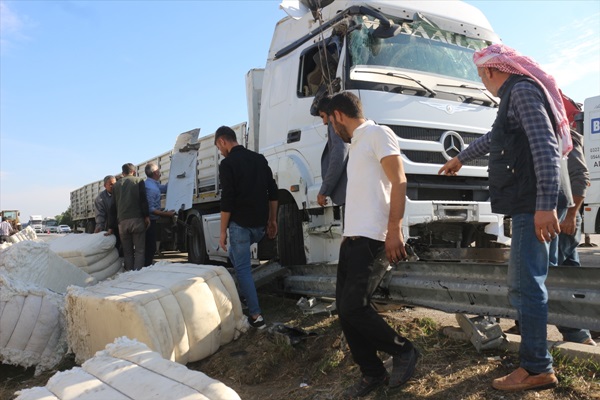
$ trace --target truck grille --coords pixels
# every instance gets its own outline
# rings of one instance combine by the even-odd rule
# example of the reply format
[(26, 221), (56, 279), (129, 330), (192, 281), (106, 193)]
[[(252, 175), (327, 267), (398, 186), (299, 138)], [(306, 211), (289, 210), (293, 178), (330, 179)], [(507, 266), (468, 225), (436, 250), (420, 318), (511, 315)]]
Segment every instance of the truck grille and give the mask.
[[(437, 142), (441, 142), (442, 136), (446, 130), (404, 126), (388, 125), (397, 136), (404, 139)], [(430, 164), (443, 164), (447, 161), (442, 152), (438, 152), (411, 150), (402, 150), (402, 152), (411, 162)], [(465, 144), (470, 144), (482, 135), (479, 134), (462, 132), (456, 132), (461, 137)], [(482, 167), (487, 167), (488, 163), (488, 155), (465, 163), (464, 165)]]

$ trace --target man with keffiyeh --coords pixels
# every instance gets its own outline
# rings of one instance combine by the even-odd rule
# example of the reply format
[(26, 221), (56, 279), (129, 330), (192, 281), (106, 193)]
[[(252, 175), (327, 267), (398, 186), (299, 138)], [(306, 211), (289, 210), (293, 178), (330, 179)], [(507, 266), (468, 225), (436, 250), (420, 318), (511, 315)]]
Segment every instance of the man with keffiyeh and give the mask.
[(556, 209), (560, 182), (560, 159), (570, 151), (572, 146), (568, 122), (560, 93), (554, 79), (542, 70), (535, 61), (502, 44), (494, 44), (474, 54), (474, 60), (483, 83), (491, 94), (501, 99), (497, 116), (491, 131), (478, 139), (440, 169), (439, 173), (455, 176), (465, 162), (489, 153), (489, 171), (490, 199), (493, 212), (512, 216), (512, 241), (508, 275), (509, 301), (517, 311), (522, 340), (519, 352), (520, 367), (508, 375), (494, 380), (492, 385), (495, 389), (507, 391), (538, 390), (556, 387), (558, 382), (553, 370), (553, 360), (547, 348), (548, 295), (545, 284), (549, 263), (549, 244), (560, 232)]

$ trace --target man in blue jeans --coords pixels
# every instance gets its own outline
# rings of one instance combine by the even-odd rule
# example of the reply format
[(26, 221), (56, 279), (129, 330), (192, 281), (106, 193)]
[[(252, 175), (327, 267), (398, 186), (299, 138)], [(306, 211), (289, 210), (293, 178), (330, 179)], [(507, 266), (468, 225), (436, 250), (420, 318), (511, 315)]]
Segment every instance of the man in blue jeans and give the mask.
[(239, 145), (234, 131), (226, 126), (222, 126), (215, 132), (215, 144), (225, 159), (220, 162), (219, 175), (222, 190), (221, 197), (221, 218), (220, 247), (227, 252), (227, 230), (229, 230), (229, 258), (234, 267), (241, 294), (246, 300), (249, 311), (248, 321), (252, 327), (263, 329), (266, 325), (261, 313), (256, 290), (251, 271), (251, 261), (250, 246), (263, 238), (266, 229), (267, 236), (272, 239), (277, 235), (278, 189), (271, 170), (265, 157)]
[(489, 153), (489, 183), (492, 212), (512, 216), (512, 239), (508, 273), (509, 301), (517, 311), (522, 340), (519, 351), (520, 367), (508, 375), (494, 380), (492, 386), (498, 390), (509, 391), (538, 390), (556, 387), (558, 382), (553, 369), (553, 360), (547, 348), (548, 293), (545, 284), (549, 266), (549, 244), (560, 232), (556, 209), (559, 189), (560, 157), (571, 150), (571, 137), (562, 98), (553, 78), (543, 71), (538, 64), (505, 45), (496, 44), (475, 52), (473, 58), (483, 84), (493, 95), (501, 98), (499, 109), (491, 131), (474, 141), (471, 145), (445, 164), (438, 172), (455, 176), (465, 162)]

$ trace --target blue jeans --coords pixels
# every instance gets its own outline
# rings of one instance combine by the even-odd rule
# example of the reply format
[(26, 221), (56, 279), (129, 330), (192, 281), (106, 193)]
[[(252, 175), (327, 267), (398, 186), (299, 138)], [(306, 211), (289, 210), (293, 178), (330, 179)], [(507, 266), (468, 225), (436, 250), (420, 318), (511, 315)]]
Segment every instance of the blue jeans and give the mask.
[(552, 364), (553, 360), (547, 348), (548, 295), (545, 284), (549, 266), (549, 244), (540, 242), (535, 235), (534, 214), (517, 214), (512, 216), (512, 240), (508, 274), (509, 300), (517, 312), (522, 339), (519, 352), (520, 358), (520, 366), (532, 373), (544, 373), (553, 372)]
[[(568, 235), (561, 232), (550, 244), (550, 255), (549, 262), (550, 266), (564, 265), (565, 266), (581, 266), (577, 248), (581, 240), (581, 216), (577, 213), (576, 231), (574, 235)], [(557, 328), (563, 337), (563, 340), (578, 343), (583, 342), (591, 337), (589, 330), (557, 326)], [(557, 209), (558, 220), (562, 222), (566, 216), (567, 210), (566, 206)], [(564, 203), (566, 204), (566, 199)]]
[[(559, 265), (576, 266), (581, 266), (580, 259), (577, 250), (578, 245), (581, 241), (581, 230), (582, 220), (581, 215), (577, 212), (576, 223), (576, 230), (573, 236), (562, 233), (550, 243), (550, 265), (553, 266)], [(557, 212), (558, 221), (562, 222), (566, 216), (567, 212), (567, 201), (562, 193), (559, 197)]]
[(264, 235), (265, 231), (265, 227), (244, 227), (239, 225), (234, 222), (230, 222), (228, 227), (229, 233), (229, 258), (234, 267), (241, 295), (246, 299), (247, 304), (250, 316), (261, 314), (256, 289), (251, 271), (251, 259), (250, 246), (254, 243), (258, 243)]

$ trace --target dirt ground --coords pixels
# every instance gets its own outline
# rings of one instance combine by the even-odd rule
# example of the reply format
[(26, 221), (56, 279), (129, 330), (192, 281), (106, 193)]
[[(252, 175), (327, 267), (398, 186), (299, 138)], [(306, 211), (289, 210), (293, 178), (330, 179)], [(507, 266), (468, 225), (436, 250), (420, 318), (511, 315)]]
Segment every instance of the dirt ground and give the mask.
[[(294, 337), (298, 343), (290, 344), (288, 335), (271, 333), (268, 329), (259, 331), (252, 329), (237, 340), (221, 347), (219, 351), (207, 359), (186, 365), (191, 369), (201, 371), (231, 387), (245, 400), (338, 400), (343, 390), (358, 379), (359, 373), (342, 338), (337, 316), (324, 313), (311, 315), (304, 314), (296, 305), (297, 297), (261, 292), (260, 301), (269, 326), (280, 323), (312, 334)], [(512, 371), (518, 363), (518, 355), (498, 350), (489, 350), (478, 353), (471, 343), (451, 339), (442, 334), (443, 327), (455, 323), (454, 316), (432, 310), (405, 307), (383, 313), (389, 323), (415, 343), (421, 354), (414, 378), (399, 390), (390, 393), (383, 388), (366, 397), (365, 400), (399, 399), (462, 400), (518, 400), (600, 400), (600, 365), (588, 360), (566, 362), (559, 354), (555, 353), (555, 367), (560, 383), (559, 388), (540, 392), (510, 393), (498, 392), (491, 388), (491, 381)], [(0, 400), (15, 399), (14, 392), (20, 389), (44, 385), (57, 370), (67, 370), (76, 366), (72, 357), (67, 357), (56, 370), (46, 372), (37, 377), (33, 377), (33, 368), (28, 369), (0, 364)], [(585, 251), (587, 261), (596, 266), (600, 250), (596, 247)], [(550, 339), (558, 333), (551, 329), (549, 334)], [(505, 328), (513, 321), (502, 321)]]
[[(305, 315), (296, 305), (297, 298), (287, 296), (261, 293), (260, 299), (269, 327), (279, 323), (302, 330), (310, 335), (298, 334), (294, 336), (272, 333), (273, 329), (258, 330), (252, 329), (237, 340), (224, 346), (208, 359), (186, 365), (191, 369), (201, 371), (233, 388), (245, 400), (332, 400), (340, 398), (341, 392), (358, 378), (359, 373), (342, 338), (337, 316), (325, 314)], [(443, 326), (428, 316), (429, 311), (421, 309), (402, 308), (384, 313), (390, 324), (415, 343), (421, 354), (414, 378), (401, 389), (393, 392), (380, 389), (364, 399), (458, 399), (473, 400), (502, 399), (583, 400), (600, 399), (600, 366), (592, 363), (567, 363), (557, 358), (556, 371), (561, 382), (559, 388), (547, 391), (511, 394), (494, 391), (490, 386), (491, 380), (511, 372), (518, 361), (516, 354), (495, 350), (478, 353), (470, 343), (452, 340), (440, 333)], [(43, 386), (56, 371), (49, 371), (38, 377), (33, 377), (33, 370), (1, 365), (0, 399), (13, 399), (15, 390), (36, 386)], [(57, 368), (61, 371), (75, 366), (72, 358), (68, 358)], [(290, 344), (292, 338), (297, 344)]]

